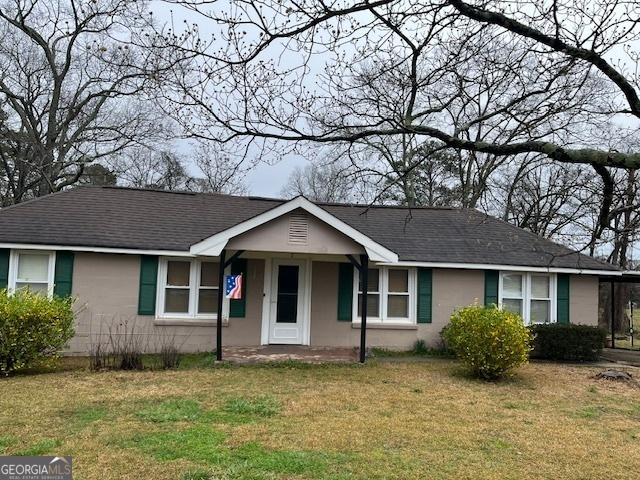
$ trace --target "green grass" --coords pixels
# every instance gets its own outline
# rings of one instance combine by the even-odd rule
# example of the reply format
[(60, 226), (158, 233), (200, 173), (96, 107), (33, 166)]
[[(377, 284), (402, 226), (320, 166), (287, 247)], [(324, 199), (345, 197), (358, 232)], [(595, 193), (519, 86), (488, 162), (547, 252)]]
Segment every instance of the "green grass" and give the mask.
[(16, 439), (11, 436), (4, 435), (0, 436), (0, 454), (2, 453), (9, 447), (16, 443)]
[(453, 354), (446, 350), (427, 347), (424, 345), (416, 345), (413, 349), (407, 350), (396, 350), (376, 347), (371, 349), (372, 356), (375, 358), (399, 358), (422, 357), (431, 357), (452, 358)]
[[(241, 471), (242, 474), (233, 478), (262, 478), (266, 475), (276, 474), (287, 475), (305, 475), (316, 479), (328, 472), (329, 460), (337, 456), (310, 451), (280, 450), (268, 449), (257, 442), (248, 442), (238, 446), (231, 446), (226, 443), (228, 435), (206, 424), (201, 424), (183, 430), (175, 431), (162, 431), (135, 436), (121, 443), (125, 448), (136, 448), (160, 461), (187, 460), (194, 463), (208, 465), (216, 472)], [(206, 471), (199, 470), (199, 475)]]
[(258, 396), (260, 397), (250, 398), (236, 397), (228, 399), (225, 403), (223, 410), (228, 413), (246, 416), (270, 417), (279, 413), (281, 406), (278, 400), (271, 396)]
[(217, 464), (228, 460), (229, 452), (221, 447), (226, 437), (224, 433), (207, 426), (197, 426), (177, 431), (173, 430), (140, 434), (120, 442), (121, 446), (138, 449), (150, 455), (159, 460), (168, 461), (182, 458), (191, 460), (198, 463), (204, 463)]
[(195, 470), (189, 470), (182, 475), (182, 480), (212, 480), (216, 479), (213, 472), (208, 471), (204, 469), (197, 469)]
[(71, 417), (74, 428), (82, 429), (94, 422), (104, 419), (107, 415), (107, 407), (100, 405), (92, 405), (88, 406), (82, 406), (71, 412)]
[(13, 453), (13, 455), (26, 456), (38, 456), (50, 453), (52, 453), (54, 449), (59, 448), (62, 442), (58, 439), (43, 439), (37, 441), (27, 448), (22, 450), (19, 450)]
[(151, 422), (159, 423), (166, 422), (193, 421), (199, 419), (203, 413), (199, 403), (191, 399), (171, 399), (155, 403), (135, 413), (140, 419)]
[[(313, 479), (354, 480), (424, 478), (435, 479), (546, 479), (581, 480), (587, 478), (628, 479), (630, 471), (640, 471), (640, 403), (636, 386), (593, 379), (597, 368), (539, 363), (528, 365), (507, 381), (487, 383), (461, 375), (458, 363), (447, 359), (394, 362), (370, 362), (366, 366), (282, 364), (206, 367), (207, 356), (196, 356), (192, 368), (168, 371), (108, 372), (94, 373), (82, 369), (35, 375), (16, 376), (0, 380), (0, 453), (7, 455), (73, 455), (75, 475), (84, 479), (146, 478), (196, 480)], [(625, 462), (611, 462), (611, 452), (625, 452)]]

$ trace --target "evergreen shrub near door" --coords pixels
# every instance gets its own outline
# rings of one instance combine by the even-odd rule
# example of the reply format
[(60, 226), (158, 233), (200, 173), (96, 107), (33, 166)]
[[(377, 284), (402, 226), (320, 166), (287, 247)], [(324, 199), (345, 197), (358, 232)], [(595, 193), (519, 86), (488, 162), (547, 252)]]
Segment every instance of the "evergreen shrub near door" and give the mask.
[(541, 324), (530, 327), (534, 336), (532, 357), (536, 358), (565, 361), (597, 361), (605, 345), (607, 332), (600, 328), (592, 326), (571, 324)]
[(502, 377), (511, 370), (526, 363), (530, 349), (531, 339), (531, 332), (523, 323), (522, 319), (519, 315), (492, 307), (473, 305), (456, 311), (452, 316), (449, 324), (442, 334), (447, 345), (468, 368), (474, 376), (486, 379), (494, 379)]
[(16, 370), (35, 365), (56, 356), (74, 334), (73, 322), (74, 316), (72, 309), (73, 300), (69, 297), (65, 298), (56, 297), (52, 298), (25, 290), (21, 290), (12, 295), (8, 294), (7, 290), (0, 290), (0, 374), (6, 375)]

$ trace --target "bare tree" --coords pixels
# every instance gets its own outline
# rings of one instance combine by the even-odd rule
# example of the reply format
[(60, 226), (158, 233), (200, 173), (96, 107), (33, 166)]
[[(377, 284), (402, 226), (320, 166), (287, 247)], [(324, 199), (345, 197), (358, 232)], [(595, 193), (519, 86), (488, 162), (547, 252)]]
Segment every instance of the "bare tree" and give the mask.
[[(634, 259), (634, 247), (640, 235), (640, 181), (637, 170), (617, 171), (613, 176), (614, 184), (611, 207), (607, 217), (608, 227), (603, 230), (598, 242), (608, 248), (608, 256), (607, 260), (625, 270), (638, 269), (637, 259)], [(619, 283), (614, 286), (616, 303), (615, 309), (618, 314), (614, 319), (613, 328), (615, 332), (626, 334), (631, 323), (631, 319), (626, 310), (627, 303), (631, 300), (634, 294), (633, 285), (628, 283)], [(611, 297), (609, 288), (603, 302), (604, 312), (602, 320), (605, 327), (611, 322)]]
[(113, 171), (107, 167), (99, 163), (94, 163), (84, 167), (84, 171), (77, 181), (78, 185), (114, 186), (117, 185), (118, 179), (116, 172)]
[(383, 188), (379, 196), (383, 201), (412, 207), (417, 206), (454, 206), (460, 204), (456, 195), (455, 157), (454, 153), (435, 142), (424, 142), (412, 145), (416, 141), (413, 137), (409, 143), (404, 137), (401, 146), (401, 154), (396, 156), (390, 153), (389, 149), (377, 147), (382, 150), (391, 170), (385, 176)]
[(192, 178), (189, 174), (183, 158), (176, 153), (168, 149), (156, 151), (143, 147), (138, 147), (130, 149), (110, 161), (111, 169), (117, 174), (120, 185), (138, 188), (148, 188), (166, 190), (189, 190)]
[(186, 146), (190, 155), (176, 153), (168, 144), (158, 151), (144, 147), (131, 148), (117, 156), (110, 159), (108, 163), (121, 185), (137, 188), (145, 188), (175, 191), (211, 192), (237, 194), (245, 193), (244, 175), (247, 170), (242, 159), (234, 160), (226, 156), (221, 156), (214, 146), (200, 143)]
[[(181, 92), (185, 103), (195, 107), (225, 129), (198, 127), (198, 133), (226, 143), (242, 137), (259, 138), (267, 144), (283, 140), (294, 142), (352, 142), (370, 137), (415, 134), (440, 141), (449, 147), (500, 156), (537, 152), (555, 161), (630, 168), (640, 164), (640, 155), (595, 148), (570, 135), (554, 135), (568, 118), (594, 121), (620, 115), (640, 119), (640, 101), (635, 76), (608, 61), (613, 47), (627, 45), (638, 36), (638, 3), (601, 2), (586, 10), (578, 0), (555, 1), (552, 8), (540, 0), (514, 4), (497, 0), (477, 4), (456, 0), (437, 2), (406, 2), (390, 0), (348, 2), (307, 0), (293, 4), (276, 1), (260, 2), (260, 9), (252, 2), (232, 1), (230, 6), (184, 0), (174, 1), (210, 21), (206, 28), (215, 30), (215, 41), (209, 42), (198, 36), (198, 27), (189, 28), (181, 38), (164, 40), (189, 54), (197, 54), (203, 63), (199, 78), (191, 77)], [(453, 103), (467, 101), (469, 89), (480, 88), (472, 63), (480, 56), (492, 61), (494, 77), (514, 71), (518, 77), (509, 95), (497, 95), (463, 124), (447, 122), (446, 108)], [(359, 76), (365, 65), (372, 70), (402, 77), (409, 88), (402, 103), (397, 104), (392, 91), (368, 100), (359, 95), (369, 87)], [(499, 124), (518, 124), (524, 126), (522, 135), (481, 140), (464, 133), (481, 120)], [(515, 54), (504, 59), (502, 47), (496, 49), (496, 43), (509, 46)], [(581, 108), (586, 91), (590, 93), (590, 108)], [(322, 55), (321, 69), (313, 64)], [(633, 49), (627, 60), (635, 60)], [(599, 83), (597, 96), (592, 91)]]
[(342, 167), (338, 161), (333, 161), (326, 163), (314, 163), (301, 167), (296, 167), (290, 175), (287, 182), (281, 191), (281, 196), (289, 198), (302, 195), (313, 201), (324, 202), (356, 202), (363, 199), (356, 193), (364, 187), (348, 173), (348, 167)]
[[(491, 188), (491, 197), (487, 200), (487, 210), (509, 222), (546, 238), (550, 238), (583, 250), (588, 244), (592, 233), (593, 225), (590, 221), (597, 212), (601, 199), (595, 192), (599, 187), (598, 177), (594, 178), (591, 169), (579, 166), (556, 164), (537, 157), (512, 164), (501, 170), (496, 183)], [(493, 208), (488, 207), (490, 203)]]
[(6, 205), (53, 192), (74, 184), (81, 178), (86, 166), (146, 139), (152, 138), (163, 131), (164, 119), (145, 106), (149, 98), (145, 96), (181, 59), (171, 54), (141, 47), (151, 33), (151, 21), (145, 3), (128, 0), (97, 0), (89, 2), (73, 0), (0, 0), (0, 167), (0, 203)]
[(246, 155), (234, 156), (221, 150), (214, 144), (210, 142), (199, 142), (193, 150), (193, 157), (195, 165), (201, 176), (192, 178), (190, 188), (202, 192), (214, 192), (232, 194), (243, 194), (248, 191), (244, 180), (246, 174), (254, 164), (246, 160)]

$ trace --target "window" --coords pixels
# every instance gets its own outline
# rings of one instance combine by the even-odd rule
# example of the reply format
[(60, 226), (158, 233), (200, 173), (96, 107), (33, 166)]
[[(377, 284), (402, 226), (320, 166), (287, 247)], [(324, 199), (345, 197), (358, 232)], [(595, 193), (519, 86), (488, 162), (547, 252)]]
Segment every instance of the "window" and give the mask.
[(159, 316), (173, 318), (186, 318), (213, 319), (217, 318), (218, 302), (218, 286), (219, 263), (192, 259), (160, 259), (158, 307)]
[[(367, 298), (367, 318), (375, 318), (379, 317), (380, 307), (380, 284), (379, 280), (380, 274), (380, 269), (369, 269), (368, 275)], [(357, 303), (358, 317), (361, 317), (362, 311), (362, 294), (363, 296), (362, 276), (360, 273), (358, 283), (358, 299)]]
[(502, 277), (502, 308), (509, 311), (516, 313), (524, 317), (524, 313), (523, 309), (524, 303), (524, 286), (525, 274), (505, 273)]
[(11, 255), (11, 267), (9, 287), (9, 291), (15, 291), (19, 289), (28, 289), (33, 292), (37, 292), (49, 295), (53, 295), (53, 288), (55, 261), (55, 254), (52, 252), (28, 251), (13, 251)]
[(202, 262), (200, 265), (200, 280), (198, 288), (198, 314), (217, 314), (218, 306), (218, 284), (219, 264), (211, 262)]
[(529, 323), (547, 323), (551, 322), (551, 280), (550, 276), (544, 275), (531, 275), (530, 278)]
[(386, 312), (388, 318), (400, 318), (402, 319), (409, 318), (409, 302), (410, 298), (409, 285), (409, 271), (405, 269), (393, 269), (388, 271), (387, 306)]
[[(415, 288), (416, 282), (415, 269), (391, 268), (384, 267), (380, 268), (370, 268), (368, 274), (367, 309), (367, 319), (373, 322), (402, 323), (415, 323)], [(356, 269), (354, 280), (354, 287), (357, 293), (357, 300), (354, 305), (356, 322), (360, 321), (362, 310), (362, 297), (364, 293), (362, 289), (362, 277)]]
[(499, 303), (502, 308), (517, 313), (523, 317), (525, 324), (546, 323), (555, 322), (555, 300), (556, 276), (548, 274), (511, 272), (503, 272), (500, 277), (500, 294)]

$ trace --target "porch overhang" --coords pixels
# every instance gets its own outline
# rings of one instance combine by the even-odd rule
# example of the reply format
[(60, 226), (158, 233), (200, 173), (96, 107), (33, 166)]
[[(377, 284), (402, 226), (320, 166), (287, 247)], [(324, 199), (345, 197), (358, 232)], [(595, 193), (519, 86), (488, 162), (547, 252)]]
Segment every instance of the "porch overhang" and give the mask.
[(375, 241), (302, 196), (299, 196), (291, 200), (252, 218), (213, 235), (195, 244), (190, 247), (190, 254), (198, 256), (220, 256), (221, 252), (226, 248), (230, 240), (242, 234), (265, 224), (297, 209), (305, 211), (349, 238), (362, 247), (373, 262), (398, 263), (398, 255)]

